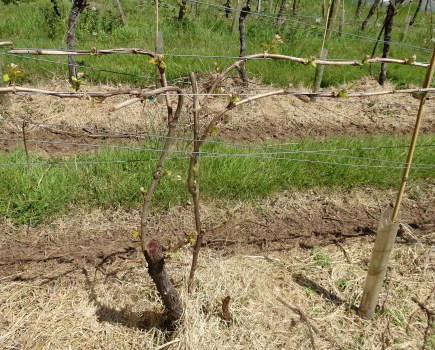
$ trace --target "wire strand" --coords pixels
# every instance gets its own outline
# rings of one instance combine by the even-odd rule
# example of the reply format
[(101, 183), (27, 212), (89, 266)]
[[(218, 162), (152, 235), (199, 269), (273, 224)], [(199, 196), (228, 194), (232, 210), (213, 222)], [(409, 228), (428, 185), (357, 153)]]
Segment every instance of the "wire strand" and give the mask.
[[(158, 80), (154, 77), (140, 75), (124, 72), (104, 69), (102, 68), (85, 65), (76, 64), (75, 66), (80, 68), (87, 69), (109, 73), (127, 76), (139, 78), (148, 80), (153, 81)], [(64, 66), (68, 66), (67, 62), (56, 61), (52, 60), (39, 58), (28, 55), (13, 54), (5, 52), (0, 52), (0, 56), (1, 55), (16, 57), (23, 59), (27, 59), (44, 62), (49, 63), (56, 64)]]
[[(382, 43), (386, 43), (388, 41), (382, 40), (378, 40), (377, 38), (369, 37), (351, 33), (341, 31), (337, 30), (332, 30), (328, 30), (332, 32), (363, 39), (369, 41)], [(320, 26), (309, 23), (288, 18), (287, 16), (282, 19), (286, 22), (289, 22), (303, 25), (313, 27), (322, 31), (323, 33), (324, 27)], [(432, 52), (432, 50), (430, 49), (418, 46), (406, 44), (399, 42), (393, 41), (388, 42), (390, 43), (395, 45), (409, 48), (416, 49), (427, 52)], [(222, 9), (226, 9), (225, 6), (213, 4), (211, 3), (194, 0), (187, 0), (188, 2), (195, 3), (208, 6)], [(265, 14), (261, 14), (253, 12), (248, 13), (255, 16), (267, 18), (276, 19), (276, 16), (269, 15)], [(231, 9), (231, 11), (238, 11), (235, 9)]]
[[(157, 161), (159, 158), (151, 158), (144, 160), (140, 159), (132, 160), (121, 160), (99, 161), (58, 161), (34, 162), (0, 163), (0, 167), (38, 165), (95, 165), (108, 164), (131, 163), (153, 161)], [(259, 156), (254, 156), (255, 159), (267, 159), (287, 161), (292, 161), (306, 163), (350, 167), (382, 169), (404, 169), (407, 165), (399, 166), (378, 165), (362, 164), (342, 163), (308, 159), (304, 159), (285, 157)], [(218, 155), (209, 155), (201, 156), (201, 159), (205, 159), (220, 158), (230, 156), (227, 154), (222, 154)], [(414, 170), (420, 169), (434, 169), (435, 165), (427, 165), (419, 167), (414, 165), (413, 164)], [(172, 157), (166, 159), (169, 161), (190, 159), (190, 157), (183, 157), (171, 158)], [(245, 154), (232, 154), (233, 157), (245, 157)]]
[[(309, 155), (320, 155), (329, 157), (333, 157), (350, 159), (374, 161), (382, 163), (403, 164), (403, 161), (398, 161), (364, 157), (352, 156), (329, 153), (330, 152), (341, 151), (344, 149), (330, 150), (332, 149), (324, 150), (289, 150), (261, 153), (228, 153), (206, 152), (199, 152), (202, 158), (234, 157), (267, 158), (273, 156), (292, 154)], [(177, 154), (192, 154), (187, 150), (168, 150), (152, 148), (111, 145), (92, 144), (57, 141), (51, 141), (30, 139), (26, 139), (26, 142), (33, 143), (58, 145), (62, 145), (97, 148), (118, 149), (136, 151), (144, 151), (160, 153)], [(0, 138), (1, 141), (6, 141), (23, 142), (23, 138)], [(415, 164), (414, 167), (419, 168), (432, 167), (432, 164)], [(292, 160), (292, 158), (282, 158), (272, 157), (272, 159), (288, 159)], [(425, 145), (426, 147), (435, 147), (435, 144)]]
[[(19, 124), (26, 123), (32, 124), (36, 126), (67, 127), (74, 129), (83, 129), (92, 130), (98, 132), (107, 132), (109, 131), (116, 135), (129, 136), (133, 138), (143, 137), (144, 138), (153, 138), (164, 139), (168, 137), (165, 135), (142, 133), (144, 134), (137, 134), (121, 132), (110, 129), (105, 129), (95, 128), (79, 125), (73, 125), (57, 123), (49, 123), (38, 121), (33, 121), (26, 119), (0, 119), (0, 122), (11, 122)], [(256, 145), (207, 139), (203, 141), (206, 144), (214, 144), (233, 147), (238, 147), (252, 149), (261, 149), (259, 150), (281, 148), (290, 145), (287, 143), (267, 146), (263, 145)], [(354, 151), (368, 151), (384, 149), (393, 149), (408, 148), (410, 145), (401, 145), (397, 146), (387, 146), (367, 147), (347, 148), (316, 150), (318, 152)], [(188, 143), (193, 143), (195, 140), (191, 138), (174, 136), (169, 139), (180, 141), (184, 141)], [(0, 140), (9, 141), (22, 141), (22, 138), (0, 138)], [(126, 146), (120, 146), (124, 149), (139, 150), (149, 150), (142, 148), (134, 148)], [(416, 147), (434, 147), (435, 144), (428, 144), (426, 145), (419, 145)], [(81, 145), (81, 143), (64, 143), (70, 145)], [(297, 142), (292, 142), (291, 145), (300, 144)], [(88, 145), (96, 146), (95, 144), (83, 144)], [(99, 145), (100, 147), (104, 147), (104, 145)], [(53, 141), (45, 141), (49, 143)], [(111, 145), (113, 147), (117, 146)]]

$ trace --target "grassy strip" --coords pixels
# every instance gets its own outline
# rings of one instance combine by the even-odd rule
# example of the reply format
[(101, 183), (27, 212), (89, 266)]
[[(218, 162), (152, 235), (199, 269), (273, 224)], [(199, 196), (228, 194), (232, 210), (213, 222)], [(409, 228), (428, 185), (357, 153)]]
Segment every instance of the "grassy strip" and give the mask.
[[(228, 56), (239, 56), (239, 31), (232, 32), (232, 18), (225, 18), (223, 8), (198, 5), (199, 13), (190, 10), (190, 3), (184, 20), (180, 23), (176, 18), (179, 6), (176, 0), (162, 1), (159, 27), (164, 36), (164, 49), (165, 53)], [(154, 50), (154, 4), (136, 0), (125, 1), (123, 5), (128, 21), (128, 26), (123, 28), (113, 2), (97, 0), (91, 3), (96, 9), (89, 8), (80, 16), (77, 25), (77, 49), (89, 49), (95, 45), (99, 48), (138, 47)], [(305, 0), (300, 4), (299, 15), (308, 17), (292, 17), (290, 8), (286, 14), (289, 21), (279, 27), (274, 20), (278, 2), (269, 7), (270, 0), (263, 2), (263, 18), (252, 14), (248, 17), (246, 37), (247, 43), (247, 54), (262, 52), (265, 44), (270, 44), (275, 34), (279, 33), (284, 42), (280, 50), (284, 54), (303, 57), (319, 56), (323, 25), (321, 2), (316, 0)], [(67, 19), (71, 4), (68, 0), (58, 1), (61, 14), (59, 18), (54, 12), (51, 3), (44, 0), (22, 1), (17, 5), (0, 5), (1, 12), (7, 14), (4, 21), (0, 21), (0, 31), (3, 40), (12, 39), (16, 47), (64, 48)], [(368, 11), (366, 7), (361, 18), (354, 19), (355, 3), (348, 3), (346, 7), (347, 19), (343, 30), (356, 36), (334, 34), (326, 45), (330, 58), (362, 58), (372, 52), (374, 43), (358, 36), (377, 37), (381, 28), (386, 6), (382, 7), (363, 33), (360, 29), (361, 23)], [(131, 84), (145, 86), (153, 81), (156, 69), (147, 63), (147, 58), (128, 55), (98, 57), (77, 57), (78, 64), (137, 75), (150, 77), (149, 79), (81, 68), (87, 81), (98, 81), (127, 82)], [(314, 68), (286, 62), (263, 61), (247, 63), (247, 70), (251, 77), (259, 77), (265, 82), (286, 86), (302, 84), (309, 87), (314, 77)], [(430, 15), (421, 13), (402, 41), (401, 36), (408, 8), (401, 8), (396, 17), (392, 40), (403, 44), (420, 46), (432, 48), (430, 28)], [(187, 76), (189, 71), (204, 73), (228, 66), (234, 59), (210, 58), (167, 57), (168, 78), (173, 79)], [(66, 75), (67, 67), (57, 64), (35, 61), (30, 58), (1, 57), (5, 63), (18, 63), (27, 74), (26, 79), (33, 82), (43, 79)], [(323, 86), (333, 85), (354, 80), (370, 74), (368, 67), (326, 67)], [(391, 65), (388, 77), (398, 85), (421, 84), (425, 71), (416, 67)], [(416, 54), (419, 61), (428, 61), (431, 53), (392, 44), (391, 57), (406, 58)], [(66, 63), (66, 57), (52, 57), (44, 56), (35, 58)], [(222, 6), (222, 1), (206, 0), (216, 5)], [(380, 43), (375, 55), (380, 56), (382, 47)], [(418, 2), (413, 2), (410, 9), (412, 14)], [(375, 75), (379, 70), (379, 64), (372, 69)]]
[[(290, 189), (295, 190), (324, 187), (335, 189), (368, 186), (383, 189), (399, 186), (402, 169), (366, 166), (400, 166), (406, 157), (407, 151), (406, 144), (410, 141), (406, 138), (380, 137), (346, 139), (342, 138), (326, 139), (322, 141), (306, 140), (290, 144), (273, 145), (260, 149), (213, 143), (205, 145), (201, 161), (201, 194), (203, 198), (236, 198), (242, 200), (250, 200), (267, 196), (274, 192)], [(10, 218), (17, 224), (28, 222), (38, 224), (66, 211), (70, 206), (137, 207), (141, 201), (140, 187), (147, 187), (156, 162), (150, 160), (159, 154), (151, 151), (137, 151), (122, 149), (104, 149), (94, 154), (80, 155), (64, 159), (56, 158), (45, 159), (35, 155), (30, 156), (32, 162), (54, 162), (50, 165), (32, 165), (28, 175), (26, 165), (0, 166), (0, 215)], [(189, 146), (178, 144), (179, 153), (173, 153), (166, 165), (166, 172), (159, 185), (154, 200), (154, 209), (160, 209), (182, 203), (189, 199), (186, 183), (188, 155), (182, 152)], [(435, 135), (425, 135), (420, 138), (415, 157), (415, 164), (435, 164), (434, 152)], [(26, 163), (23, 150), (17, 150), (8, 154), (0, 153), (0, 163)], [(434, 168), (423, 169), (413, 168), (410, 181), (422, 181), (435, 178)], [(161, 148), (156, 144), (146, 144), (145, 148)], [(110, 162), (101, 164), (80, 164), (80, 162)], [(68, 165), (54, 164), (63, 161), (77, 163)], [(381, 159), (385, 162), (374, 161), (366, 158)], [(317, 153), (300, 153), (314, 150)], [(377, 148), (372, 150), (362, 149), (368, 147)], [(326, 152), (317, 152), (320, 150), (333, 150)], [(327, 163), (338, 163), (347, 165), (331, 164)]]

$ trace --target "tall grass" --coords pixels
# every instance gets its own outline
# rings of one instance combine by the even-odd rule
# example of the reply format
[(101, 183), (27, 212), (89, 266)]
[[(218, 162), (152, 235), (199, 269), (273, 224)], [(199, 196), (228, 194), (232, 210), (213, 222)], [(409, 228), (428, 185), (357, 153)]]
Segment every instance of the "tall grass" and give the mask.
[[(265, 197), (276, 191), (315, 188), (328, 188), (332, 189), (370, 186), (383, 189), (399, 186), (402, 169), (388, 167), (402, 166), (406, 157), (408, 138), (378, 137), (346, 139), (342, 138), (325, 139), (324, 141), (306, 140), (290, 145), (276, 144), (258, 148), (235, 146), (222, 143), (205, 144), (201, 158), (201, 197), (206, 198), (233, 198), (248, 200)], [(15, 223), (29, 222), (38, 224), (64, 212), (72, 206), (107, 207), (137, 207), (141, 200), (140, 187), (146, 188), (151, 178), (158, 153), (147, 150), (137, 151), (122, 149), (105, 149), (93, 154), (48, 159), (35, 155), (30, 156), (33, 163), (50, 161), (51, 165), (33, 164), (28, 175), (24, 151), (19, 149), (9, 153), (0, 153), (0, 215), (11, 218)], [(177, 149), (179, 153), (172, 153), (165, 166), (165, 175), (161, 180), (153, 200), (154, 209), (160, 209), (184, 202), (190, 198), (186, 185), (188, 153), (184, 153), (189, 145), (179, 144)], [(434, 164), (435, 135), (425, 135), (420, 138), (415, 157), (415, 164)], [(433, 168), (416, 168), (412, 169), (410, 181), (422, 183), (435, 177)], [(147, 144), (143, 148), (162, 148), (159, 143)], [(84, 164), (80, 162), (100, 162), (100, 164)], [(59, 162), (72, 162), (72, 164), (59, 164)], [(371, 168), (366, 166), (382, 166)]]
[[(199, 14), (194, 11), (189, 3), (185, 19), (181, 22), (177, 21), (178, 4), (175, 0), (161, 1), (160, 14), (160, 28), (164, 36), (164, 49), (166, 53), (221, 56), (239, 56), (239, 34), (231, 31), (232, 18), (225, 18), (223, 8), (198, 4)], [(79, 17), (77, 33), (77, 49), (90, 49), (94, 44), (99, 48), (124, 47), (138, 47), (154, 50), (154, 2), (131, 0), (123, 3), (128, 22), (127, 28), (122, 26), (112, 2), (98, 0), (91, 3), (96, 9), (89, 8)], [(318, 56), (321, 46), (323, 21), (320, 1), (307, 0), (302, 2), (298, 15), (310, 17), (292, 17), (288, 8), (286, 23), (278, 26), (273, 17), (279, 2), (275, 0), (270, 13), (268, 1), (263, 1), (263, 16), (249, 15), (247, 23), (247, 54), (262, 52), (262, 43), (270, 43), (276, 32), (280, 34), (284, 42), (281, 51), (285, 54), (304, 57)], [(71, 1), (58, 1), (62, 16), (57, 18), (50, 3), (44, 0), (24, 1), (18, 5), (0, 5), (2, 14), (0, 22), (1, 39), (12, 39), (17, 47), (65, 48), (66, 23)], [(354, 4), (347, 4), (345, 31), (356, 36), (334, 34), (331, 40), (326, 44), (330, 58), (361, 58), (371, 53), (374, 43), (358, 36), (377, 37), (385, 12), (385, 7), (381, 8), (379, 16), (372, 19), (366, 32), (361, 32), (359, 27), (369, 8), (364, 10), (362, 18), (354, 19)], [(88, 80), (99, 81), (126, 82), (136, 85), (146, 85), (153, 81), (154, 69), (143, 57), (122, 55), (106, 57), (88, 57), (78, 58), (78, 64), (149, 77), (148, 79), (119, 74), (82, 69)], [(312, 68), (283, 62), (260, 61), (247, 63), (249, 77), (257, 77), (268, 83), (281, 85), (298, 84), (310, 85), (314, 74)], [(214, 58), (168, 57), (168, 78), (172, 79), (187, 76), (188, 72), (206, 73), (214, 69), (216, 63), (222, 68), (231, 63), (234, 59)], [(20, 63), (27, 74), (26, 79), (33, 81), (66, 74), (65, 66), (22, 58), (0, 56), (6, 62)], [(409, 30), (402, 44), (421, 46), (429, 49), (433, 47), (429, 15), (420, 14), (416, 23)], [(366, 67), (326, 67), (324, 85), (333, 85), (362, 77), (370, 73)], [(424, 76), (424, 70), (413, 67), (390, 65), (389, 78), (399, 85), (420, 84)], [(391, 53), (393, 57), (405, 58), (416, 54), (419, 61), (428, 61), (431, 53), (393, 44)], [(399, 42), (408, 8), (402, 8), (397, 16), (392, 40)], [(41, 58), (65, 63), (67, 59), (45, 56)], [(223, 2), (215, 0), (203, 0), (221, 6)], [(376, 54), (380, 55), (381, 43)], [(411, 13), (417, 4), (411, 5)], [(380, 67), (375, 67), (374, 72), (378, 71)]]

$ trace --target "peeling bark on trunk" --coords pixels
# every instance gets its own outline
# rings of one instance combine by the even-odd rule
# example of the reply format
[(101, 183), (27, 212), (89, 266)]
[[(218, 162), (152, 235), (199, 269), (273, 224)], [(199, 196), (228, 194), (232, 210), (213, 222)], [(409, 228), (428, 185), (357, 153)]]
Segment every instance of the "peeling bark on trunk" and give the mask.
[(182, 0), (182, 2), (181, 2), (178, 16), (178, 20), (181, 21), (182, 21), (183, 18), (186, 11), (187, 1), (188, 0)]
[(148, 272), (155, 284), (163, 303), (168, 311), (171, 323), (175, 322), (181, 318), (183, 313), (182, 305), (177, 290), (176, 290), (166, 272), (165, 263), (161, 246), (159, 244), (156, 240), (151, 240), (148, 245), (148, 249), (143, 252), (148, 265)]
[(299, 0), (294, 0), (293, 2), (292, 11), (292, 15), (295, 16), (297, 15), (297, 11), (299, 6)]
[[(68, 30), (66, 39), (67, 49), (70, 50), (75, 50), (76, 38), (75, 33), (77, 20), (80, 14), (88, 5), (87, 0), (74, 0), (68, 20)], [(68, 56), (69, 82), (74, 85), (73, 77), (77, 77), (76, 62), (74, 56)]]
[(286, 4), (286, 0), (282, 0), (281, 3), (279, 11), (276, 19), (277, 23), (282, 23), (283, 19), (283, 15), (285, 10)]
[[(239, 19), (240, 44), (240, 56), (241, 58), (245, 56), (246, 56), (246, 42), (245, 38), (246, 26), (246, 22), (247, 16), (250, 12), (251, 7), (250, 6), (250, 1), (252, 0), (247, 0), (246, 6), (242, 8)], [(240, 65), (239, 69), (239, 73), (244, 85), (247, 86), (248, 82), (246, 73), (245, 62), (244, 62)]]
[(230, 0), (227, 0), (224, 6), (225, 6), (225, 17), (228, 18), (230, 17), (231, 12), (232, 8), (231, 7)]
[(380, 0), (375, 0), (369, 11), (369, 12), (366, 18), (363, 22), (361, 28), (361, 29), (363, 32), (366, 28), (368, 24), (368, 22), (375, 12), (380, 2)]
[[(405, 1), (403, 0), (390, 0), (387, 10), (387, 12), (384, 24), (385, 31), (384, 34), (384, 42), (383, 53), (382, 58), (387, 58), (389, 54), (391, 38), (393, 26), (394, 17), (396, 14), (397, 5), (399, 5)], [(381, 67), (381, 71), (379, 77), (379, 84), (383, 86), (386, 80), (387, 70), (387, 64), (382, 62)]]
[(409, 23), (409, 26), (412, 26), (415, 22), (417, 16), (422, 6), (422, 4), (423, 0), (419, 0), (419, 1), (414, 14), (413, 17)]
[(363, 3), (365, 6), (366, 1), (364, 0), (358, 0), (357, 6), (355, 14), (355, 18), (359, 18), (360, 17), (363, 6)]
[(53, 9), (56, 15), (56, 16), (61, 17), (61, 13), (60, 11), (56, 0), (51, 0), (51, 2), (53, 5)]

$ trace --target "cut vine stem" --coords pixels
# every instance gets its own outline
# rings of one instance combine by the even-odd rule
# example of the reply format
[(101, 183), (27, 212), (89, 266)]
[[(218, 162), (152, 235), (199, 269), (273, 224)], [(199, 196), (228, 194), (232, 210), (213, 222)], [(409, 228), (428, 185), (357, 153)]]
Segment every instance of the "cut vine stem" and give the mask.
[[(173, 115), (168, 108), (168, 132), (165, 141), (164, 147), (158, 161), (150, 184), (148, 190), (144, 195), (141, 217), (140, 228), (140, 238), (141, 248), (148, 266), (148, 271), (156, 286), (162, 300), (169, 314), (171, 323), (173, 323), (181, 318), (183, 311), (181, 300), (165, 270), (165, 263), (161, 247), (155, 239), (150, 239), (147, 224), (150, 203), (157, 185), (163, 174), (163, 166), (170, 148), (173, 143), (177, 124), (182, 111), (183, 101), (182, 91), (177, 87), (165, 87), (157, 89), (155, 95), (162, 94), (171, 91), (178, 93), (178, 98), (177, 109)], [(143, 97), (148, 96), (145, 93)]]
[(201, 224), (200, 207), (199, 196), (200, 192), (199, 181), (199, 160), (201, 143), (199, 139), (199, 111), (198, 88), (195, 74), (191, 71), (190, 76), (192, 87), (194, 108), (193, 109), (194, 124), (193, 127), (193, 151), (190, 158), (187, 182), (189, 192), (191, 193), (194, 205), (194, 214), (196, 233), (196, 239), (193, 253), (188, 285), (188, 292), (191, 292), (193, 285), (195, 272), (197, 268), (198, 258), (204, 235)]

